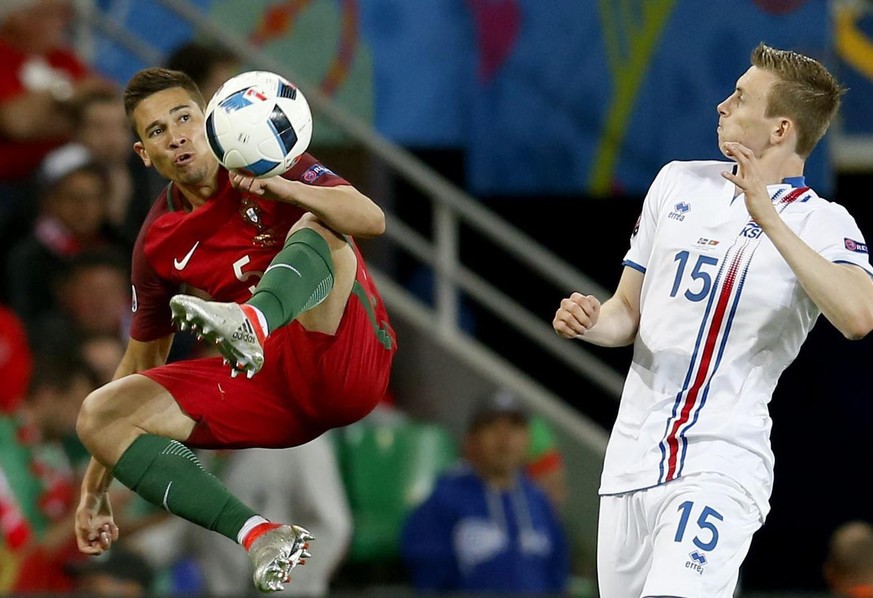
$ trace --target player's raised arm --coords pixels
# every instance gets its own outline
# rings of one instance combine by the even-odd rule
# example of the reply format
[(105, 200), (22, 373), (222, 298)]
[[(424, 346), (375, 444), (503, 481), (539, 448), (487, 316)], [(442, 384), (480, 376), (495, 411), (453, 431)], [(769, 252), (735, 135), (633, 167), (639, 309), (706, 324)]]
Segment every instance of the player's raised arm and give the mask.
[(289, 180), (281, 177), (274, 177), (263, 179), (248, 177), (238, 173), (231, 173), (231, 182), (236, 188), (270, 199), (291, 203), (313, 214), (327, 226), (338, 233), (360, 238), (371, 238), (383, 234), (385, 230), (385, 217), (381, 208), (368, 197), (351, 185), (323, 186), (309, 185), (302, 182)]
[(838, 329), (847, 339), (858, 340), (867, 336), (873, 329), (873, 281), (865, 270), (855, 265), (833, 263), (817, 253), (780, 220), (766, 232), (794, 272), (802, 287), (832, 325)]
[(863, 338), (873, 330), (873, 281), (868, 273), (860, 266), (835, 263), (825, 258), (814, 250), (789, 228), (773, 207), (766, 188), (757, 177), (758, 159), (750, 149), (740, 143), (726, 142), (724, 152), (739, 164), (738, 172), (726, 172), (721, 175), (733, 183), (745, 193), (745, 200), (751, 214), (792, 269), (801, 285), (829, 321), (848, 339), (855, 340)]

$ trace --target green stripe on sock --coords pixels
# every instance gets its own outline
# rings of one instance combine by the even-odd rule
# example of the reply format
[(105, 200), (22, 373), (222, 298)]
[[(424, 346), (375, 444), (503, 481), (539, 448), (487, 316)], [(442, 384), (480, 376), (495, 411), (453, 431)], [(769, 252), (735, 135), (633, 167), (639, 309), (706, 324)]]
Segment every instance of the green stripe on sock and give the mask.
[(289, 237), (284, 247), (273, 259), (252, 296), (246, 303), (259, 309), (265, 316), (270, 332), (288, 323), (305, 311), (314, 307), (326, 298), (332, 289), (334, 281), (333, 264), (329, 245), (323, 237), (311, 229), (301, 229)]
[(146, 434), (136, 439), (121, 457), (112, 472), (115, 478), (149, 502), (200, 526), (217, 532), (236, 542), (238, 532), (249, 518), (257, 514), (231, 494), (218, 478), (204, 470), (195, 454), (180, 442), (163, 437)]

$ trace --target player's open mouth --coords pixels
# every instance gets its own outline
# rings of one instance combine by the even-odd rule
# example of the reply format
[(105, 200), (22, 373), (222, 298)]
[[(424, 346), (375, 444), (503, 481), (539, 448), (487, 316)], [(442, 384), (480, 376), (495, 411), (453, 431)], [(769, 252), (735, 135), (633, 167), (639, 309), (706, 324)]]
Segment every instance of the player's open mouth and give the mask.
[(193, 154), (189, 153), (185, 153), (177, 156), (173, 162), (178, 166), (183, 166), (189, 164), (193, 159)]

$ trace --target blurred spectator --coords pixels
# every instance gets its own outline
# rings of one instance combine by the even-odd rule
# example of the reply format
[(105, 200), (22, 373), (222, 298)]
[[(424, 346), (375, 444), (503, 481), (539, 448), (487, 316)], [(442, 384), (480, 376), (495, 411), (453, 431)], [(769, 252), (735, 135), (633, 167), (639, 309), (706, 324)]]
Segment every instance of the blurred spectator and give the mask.
[(528, 453), (529, 462), (526, 467), (527, 472), (531, 479), (543, 489), (552, 501), (558, 511), (561, 511), (566, 503), (568, 492), (565, 467), (562, 455), (558, 447), (552, 427), (543, 417), (532, 416), (530, 420), (530, 445)]
[[(306, 562), (306, 566), (295, 571), (292, 581), (281, 594), (314, 597), (327, 595), (332, 576), (343, 560), (351, 538), (352, 520), (329, 432), (301, 446), (278, 450), (257, 449), (211, 452), (202, 455), (204, 466), (218, 476), (234, 494), (274, 521), (300, 521), (315, 537), (311, 550), (314, 556)], [(188, 527), (195, 556), (201, 566), (210, 595), (239, 596), (249, 592), (251, 566), (248, 556), (232, 543), (216, 543), (212, 533), (201, 528)]]
[(40, 316), (55, 306), (51, 285), (63, 274), (72, 258), (83, 251), (110, 244), (115, 240), (106, 230), (106, 212), (105, 193), (107, 186), (104, 170), (96, 164), (88, 151), (80, 145), (67, 145), (48, 156), (40, 169), (39, 214), (29, 235), (15, 244), (7, 257), (6, 270), (9, 304), (29, 326)]
[(6, 307), (0, 305), (0, 381), (0, 415), (11, 413), (20, 403), (26, 392), (30, 377), (32, 366), (32, 356), (25, 328), (17, 314)]
[(835, 595), (847, 598), (873, 598), (873, 525), (863, 521), (856, 520), (847, 522), (838, 527), (832, 534), (823, 570), (824, 576), (831, 591)]
[(4, 0), (0, 5), (0, 72), (0, 182), (22, 181), (32, 174), (49, 151), (68, 141), (73, 129), (69, 106), (81, 95), (97, 89), (118, 89), (114, 84), (90, 71), (69, 43), (68, 34), (74, 13), (72, 0)]
[(81, 340), (81, 352), (84, 359), (97, 374), (101, 385), (106, 384), (112, 380), (125, 350), (124, 342), (117, 334), (104, 332), (88, 335)]
[(414, 587), (419, 590), (450, 592), (477, 592), (535, 594), (560, 594), (566, 591), (569, 578), (569, 553), (565, 535), (554, 507), (544, 492), (532, 482), (524, 470), (529, 443), (529, 414), (510, 393), (498, 393), (485, 400), (476, 408), (469, 423), (464, 445), (466, 462), (439, 478), (431, 495), (413, 511), (404, 526), (401, 542), (403, 556), (411, 574)]
[[(108, 363), (91, 362), (90, 358), (99, 358), (93, 347), (86, 355), (84, 351), (91, 337), (111, 336), (124, 344), (129, 320), (131, 301), (128, 266), (123, 253), (116, 248), (103, 248), (83, 252), (68, 262), (66, 271), (56, 276), (53, 291), (55, 308), (34, 321), (29, 330), (30, 344), (35, 351), (50, 353), (67, 351), (71, 347), (77, 347), (93, 366), (108, 367)], [(102, 378), (107, 370), (99, 369)]]
[(128, 548), (123, 543), (114, 545), (112, 549), (99, 556), (93, 556), (76, 559), (67, 564), (66, 570), (73, 580), (73, 591), (83, 596), (93, 597), (135, 598), (148, 595), (152, 588), (155, 576), (149, 562), (135, 551)]
[[(71, 591), (74, 587), (68, 564), (84, 556), (79, 552), (73, 531), (76, 502), (82, 473), (90, 457), (75, 434), (75, 426), (81, 404), (85, 397), (101, 384), (97, 374), (75, 349), (68, 348), (67, 352), (37, 353), (31, 384), (23, 402), (14, 413), (0, 417), (0, 595), (7, 591), (22, 593), (50, 593)], [(116, 519), (128, 538), (168, 517), (165, 512), (132, 512), (139, 497), (119, 484), (114, 484), (110, 490)]]
[(208, 102), (216, 90), (226, 81), (240, 71), (241, 61), (234, 53), (220, 46), (197, 41), (189, 41), (180, 45), (172, 51), (165, 61), (165, 67), (183, 72), (190, 76), (198, 86), (204, 98)]
[[(74, 15), (72, 0), (1, 0), (0, 5), (0, 135), (0, 254), (5, 254), (12, 245), (25, 234), (29, 227), (22, 228), (20, 222), (33, 212), (28, 195), (30, 180), (47, 154), (70, 139), (73, 124), (69, 107), (81, 95), (96, 89), (117, 89), (116, 85), (90, 71), (69, 44), (67, 34)], [(0, 282), (0, 295), (8, 290)]]
[(38, 355), (27, 397), (13, 414), (0, 417), (0, 543), (6, 550), (0, 575), (9, 585), (0, 589), (21, 592), (50, 592), (70, 590), (71, 581), (62, 568), (66, 560), (78, 552), (73, 531), (74, 509), (78, 495), (79, 478), (84, 462), (77, 459), (79, 455), (86, 457), (87, 453), (76, 449), (75, 423), (82, 400), (98, 386), (95, 374), (74, 352), (47, 357)]
[(73, 106), (74, 122), (73, 140), (90, 151), (93, 158), (105, 171), (108, 183), (107, 200), (107, 222), (125, 244), (126, 249), (131, 250), (142, 223), (153, 201), (166, 183), (153, 175), (151, 169), (145, 167), (142, 161), (132, 150), (134, 139), (128, 123), (120, 93), (102, 90), (83, 95)]

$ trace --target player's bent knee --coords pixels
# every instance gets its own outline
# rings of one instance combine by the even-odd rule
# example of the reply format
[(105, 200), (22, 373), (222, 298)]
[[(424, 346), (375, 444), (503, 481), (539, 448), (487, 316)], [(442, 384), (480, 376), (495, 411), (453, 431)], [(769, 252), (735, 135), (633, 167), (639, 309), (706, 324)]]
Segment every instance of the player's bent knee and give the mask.
[(121, 398), (124, 393), (118, 391), (123, 385), (116, 381), (93, 391), (85, 398), (80, 409), (76, 425), (77, 434), (84, 445), (90, 450), (94, 448), (94, 444), (103, 431), (104, 434), (107, 427), (120, 418), (126, 409)]
[(297, 232), (304, 229), (309, 229), (319, 234), (328, 244), (332, 251), (347, 245), (345, 238), (326, 226), (314, 215), (310, 213), (306, 213), (291, 227), (285, 239), (290, 237)]
[(105, 402), (104, 395), (106, 394), (103, 387), (92, 392), (86, 397), (81, 406), (76, 423), (76, 431), (79, 438), (86, 447), (90, 449), (90, 445), (94, 437), (99, 431), (103, 418), (104, 406)]

